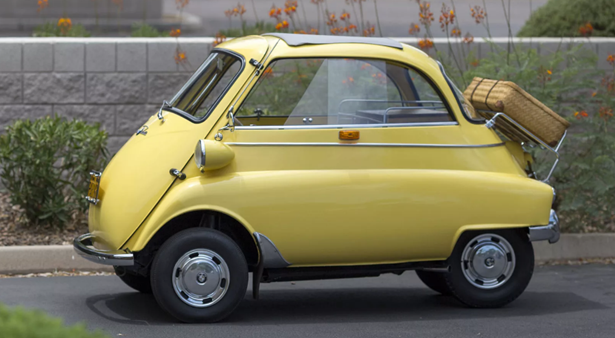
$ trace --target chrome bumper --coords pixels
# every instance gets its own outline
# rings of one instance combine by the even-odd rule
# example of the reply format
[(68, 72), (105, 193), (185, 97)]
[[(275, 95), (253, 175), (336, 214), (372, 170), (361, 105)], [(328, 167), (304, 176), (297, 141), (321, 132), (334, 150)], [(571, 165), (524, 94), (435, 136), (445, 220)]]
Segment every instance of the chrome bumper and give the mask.
[(92, 241), (93, 235), (89, 233), (76, 237), (73, 243), (74, 248), (77, 254), (90, 261), (101, 264), (119, 266), (130, 266), (134, 265), (134, 255), (131, 253), (127, 253), (120, 251), (107, 251), (95, 249), (92, 245)]
[(559, 221), (558, 217), (555, 211), (551, 209), (549, 221), (549, 224), (545, 226), (537, 226), (529, 228), (529, 235), (531, 241), (539, 241), (548, 240), (551, 244), (555, 243), (559, 240), (560, 236)]

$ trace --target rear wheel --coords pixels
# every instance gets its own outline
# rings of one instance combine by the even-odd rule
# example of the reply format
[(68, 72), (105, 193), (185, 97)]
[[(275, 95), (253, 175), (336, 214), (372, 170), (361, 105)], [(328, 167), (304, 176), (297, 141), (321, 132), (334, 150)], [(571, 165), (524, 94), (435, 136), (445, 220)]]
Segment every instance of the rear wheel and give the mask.
[(450, 260), (450, 273), (444, 276), (452, 294), (462, 302), (471, 307), (501, 307), (513, 301), (524, 291), (532, 277), (534, 266), (534, 255), (533, 248), (527, 234), (519, 229), (509, 229), (505, 230), (470, 232), (462, 234), (456, 245)]
[(248, 270), (245, 258), (240, 248), (232, 239), (220, 232), (214, 230), (202, 228), (194, 228), (179, 232), (166, 241), (158, 251), (152, 264), (151, 275), (151, 280), (154, 296), (161, 307), (179, 320), (185, 322), (214, 322), (219, 321), (230, 315), (245, 295), (248, 279)]
[(426, 286), (435, 291), (444, 295), (450, 295), (451, 293), (445, 278), (446, 272), (436, 272), (432, 271), (416, 270), (416, 273), (419, 278)]
[(125, 284), (134, 289), (142, 293), (151, 294), (152, 290), (149, 276), (144, 276), (133, 273), (121, 266), (113, 266), (116, 274)]

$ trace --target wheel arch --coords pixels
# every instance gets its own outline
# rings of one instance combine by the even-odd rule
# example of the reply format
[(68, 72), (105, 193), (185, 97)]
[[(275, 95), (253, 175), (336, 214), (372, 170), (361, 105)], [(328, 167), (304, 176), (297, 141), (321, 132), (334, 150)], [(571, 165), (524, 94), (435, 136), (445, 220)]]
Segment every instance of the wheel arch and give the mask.
[(160, 246), (169, 238), (180, 231), (192, 228), (202, 227), (217, 230), (230, 237), (241, 249), (250, 269), (258, 264), (260, 257), (258, 245), (254, 237), (254, 230), (242, 219), (229, 211), (218, 208), (208, 207), (186, 209), (175, 213), (155, 227), (147, 223), (142, 225), (125, 246), (135, 252), (135, 270), (147, 271), (155, 254)]
[(478, 224), (474, 225), (466, 225), (459, 228), (456, 232), (449, 246), (448, 257), (452, 255), (454, 249), (459, 239), (463, 233), (475, 231), (495, 230), (512, 229), (519, 229), (529, 234), (529, 227), (532, 225), (526, 224)]

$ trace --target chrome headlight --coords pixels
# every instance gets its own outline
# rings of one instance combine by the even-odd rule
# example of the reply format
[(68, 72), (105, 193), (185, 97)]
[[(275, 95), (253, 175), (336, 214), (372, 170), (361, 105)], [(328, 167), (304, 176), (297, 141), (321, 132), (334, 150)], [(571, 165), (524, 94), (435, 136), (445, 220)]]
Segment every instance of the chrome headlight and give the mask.
[(194, 157), (197, 168), (202, 172), (204, 171), (205, 164), (206, 160), (206, 155), (205, 140), (202, 139), (198, 141), (196, 145)]

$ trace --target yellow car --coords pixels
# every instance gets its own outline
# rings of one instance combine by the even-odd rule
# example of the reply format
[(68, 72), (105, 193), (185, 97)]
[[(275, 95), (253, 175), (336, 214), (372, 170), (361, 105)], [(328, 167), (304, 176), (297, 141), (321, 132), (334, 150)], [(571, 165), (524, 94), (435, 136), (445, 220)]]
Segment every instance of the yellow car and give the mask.
[(89, 233), (74, 239), (75, 250), (86, 259), (113, 266), (118, 276), (128, 285), (141, 292), (152, 292), (160, 306), (182, 322), (214, 322), (226, 318), (246, 295), (249, 272), (253, 273), (253, 296), (258, 299), (259, 283), (334, 278), (362, 277), (415, 270), (422, 281), (436, 292), (452, 295), (471, 307), (500, 307), (520, 296), (530, 281), (535, 263), (531, 240), (559, 240), (558, 218), (552, 209), (554, 189), (535, 178), (528, 168), (530, 157), (518, 142), (503, 141), (490, 122), (478, 118), (436, 61), (414, 47), (384, 38), (268, 34), (234, 39), (218, 45), (180, 91), (141, 126), (102, 172), (92, 172), (89, 194)]

